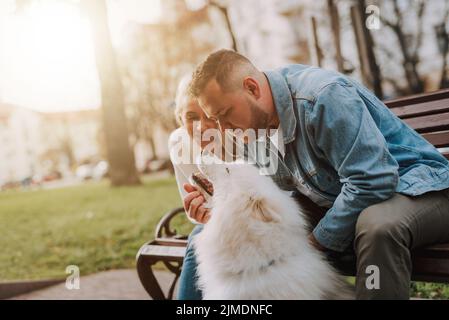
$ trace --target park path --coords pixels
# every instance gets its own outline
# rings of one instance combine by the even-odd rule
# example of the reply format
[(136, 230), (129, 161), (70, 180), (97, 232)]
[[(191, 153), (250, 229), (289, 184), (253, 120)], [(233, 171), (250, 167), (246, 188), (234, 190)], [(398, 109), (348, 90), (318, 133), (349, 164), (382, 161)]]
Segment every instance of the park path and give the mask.
[[(80, 278), (80, 290), (69, 290), (65, 287), (65, 283), (60, 284), (14, 297), (13, 300), (149, 300), (151, 299), (142, 286), (134, 269), (126, 269), (122, 270), (115, 270), (103, 272), (86, 276)], [(160, 279), (162, 289), (167, 292), (170, 283), (173, 276), (165, 271), (156, 271), (155, 273), (157, 278)]]

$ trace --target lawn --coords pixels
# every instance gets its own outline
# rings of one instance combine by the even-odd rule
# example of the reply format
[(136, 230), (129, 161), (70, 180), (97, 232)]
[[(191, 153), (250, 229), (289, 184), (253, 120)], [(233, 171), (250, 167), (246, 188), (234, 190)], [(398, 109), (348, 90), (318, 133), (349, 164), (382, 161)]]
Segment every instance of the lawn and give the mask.
[[(76, 265), (80, 268), (81, 276), (100, 271), (121, 268), (134, 268), (136, 252), (145, 241), (152, 240), (155, 226), (164, 213), (181, 204), (174, 179), (146, 179), (143, 185), (135, 187), (110, 188), (107, 182), (89, 182), (79, 186), (61, 189), (20, 192), (0, 192), (0, 277), (0, 281), (13, 280), (56, 278), (66, 277), (65, 270), (68, 265)], [(449, 285), (440, 285), (425, 283), (413, 283), (412, 288), (412, 295), (424, 298), (442, 298), (449, 299)], [(193, 227), (185, 218), (179, 217), (174, 221), (177, 229), (186, 235)]]
[[(181, 203), (174, 179), (167, 178), (158, 180), (146, 180), (142, 186), (114, 188), (109, 187), (107, 182), (91, 182), (78, 186), (60, 189), (19, 192), (0, 192), (0, 277), (0, 281), (22, 279), (39, 279), (65, 277), (66, 265), (79, 265), (81, 276), (95, 272), (118, 268), (133, 268), (136, 252), (143, 243), (153, 238), (155, 225), (164, 213)], [(176, 224), (182, 225), (180, 231), (188, 232), (192, 226), (180, 217)]]

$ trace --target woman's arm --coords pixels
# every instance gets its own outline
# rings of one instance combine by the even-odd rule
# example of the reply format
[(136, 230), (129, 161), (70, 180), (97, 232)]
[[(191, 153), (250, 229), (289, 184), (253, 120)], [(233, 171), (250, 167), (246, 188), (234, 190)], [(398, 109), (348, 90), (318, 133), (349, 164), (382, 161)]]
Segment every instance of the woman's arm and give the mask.
[[(187, 135), (187, 132), (183, 128), (179, 128), (170, 135), (168, 144), (170, 156), (170, 159), (173, 165), (177, 184), (180, 197), (184, 200), (188, 193), (184, 188), (184, 184), (190, 184), (189, 177), (195, 172), (199, 171), (197, 165), (190, 163), (185, 163), (176, 158), (180, 156), (174, 151), (178, 148), (175, 148), (176, 144), (181, 143), (180, 138), (183, 134)], [(181, 147), (183, 148), (183, 152), (187, 152), (190, 156), (190, 149), (189, 144), (183, 143)], [(199, 224), (200, 223), (190, 217), (187, 213), (188, 220), (195, 224)]]

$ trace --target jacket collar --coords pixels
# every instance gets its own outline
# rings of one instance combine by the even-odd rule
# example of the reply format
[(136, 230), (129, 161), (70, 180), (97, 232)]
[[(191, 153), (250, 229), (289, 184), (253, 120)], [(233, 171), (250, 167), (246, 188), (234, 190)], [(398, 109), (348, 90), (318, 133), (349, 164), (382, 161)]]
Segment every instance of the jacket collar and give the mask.
[(292, 97), (291, 92), (287, 83), (283, 75), (276, 71), (267, 71), (263, 73), (265, 74), (269, 82), (271, 89), (275, 105), (280, 121), (282, 129), (284, 144), (288, 144), (295, 140), (296, 126), (297, 122), (296, 117), (294, 111), (294, 106)]

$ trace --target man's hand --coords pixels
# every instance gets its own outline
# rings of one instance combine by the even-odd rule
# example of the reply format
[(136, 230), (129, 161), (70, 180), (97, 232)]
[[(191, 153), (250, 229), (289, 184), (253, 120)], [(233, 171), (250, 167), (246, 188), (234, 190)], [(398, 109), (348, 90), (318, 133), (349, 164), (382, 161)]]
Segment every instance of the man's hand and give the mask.
[(188, 184), (184, 184), (184, 190), (189, 193), (184, 197), (184, 208), (186, 211), (188, 216), (199, 223), (204, 224), (208, 222), (210, 218), (210, 210), (204, 207), (206, 201), (201, 193), (195, 186)]
[(318, 250), (321, 251), (327, 251), (327, 248), (326, 248), (319, 243), (315, 238), (313, 234), (314, 233), (311, 233), (308, 238), (309, 238), (309, 243)]

